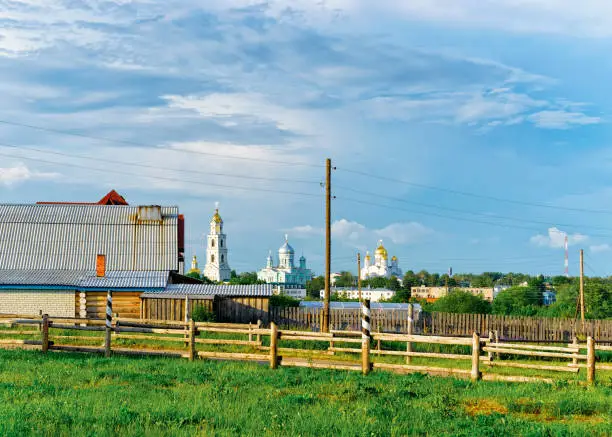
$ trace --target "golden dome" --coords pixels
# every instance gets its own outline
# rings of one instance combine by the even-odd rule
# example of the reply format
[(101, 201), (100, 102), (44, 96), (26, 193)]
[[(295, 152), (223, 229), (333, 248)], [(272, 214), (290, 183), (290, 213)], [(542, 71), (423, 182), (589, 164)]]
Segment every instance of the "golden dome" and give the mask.
[(212, 219), (215, 223), (222, 223), (222, 220), (220, 215), (218, 209), (216, 209)]
[(380, 242), (378, 247), (375, 252), (375, 255), (378, 256), (382, 257), (383, 259), (387, 259), (388, 257), (388, 253), (387, 251), (382, 244), (382, 242)]
[(393, 261), (397, 261), (398, 260), (396, 256), (394, 255), (391, 260)]

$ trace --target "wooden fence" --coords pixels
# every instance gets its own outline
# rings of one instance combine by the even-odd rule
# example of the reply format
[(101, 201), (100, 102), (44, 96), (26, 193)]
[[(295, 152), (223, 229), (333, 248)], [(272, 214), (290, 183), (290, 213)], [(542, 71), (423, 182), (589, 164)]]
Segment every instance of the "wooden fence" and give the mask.
[[(272, 369), (282, 366), (336, 369), (360, 371), (367, 375), (373, 368), (402, 373), (416, 372), (469, 378), (473, 380), (532, 381), (552, 382), (552, 379), (490, 373), (482, 374), (481, 363), (487, 364), (492, 368), (497, 366), (577, 373), (586, 367), (586, 383), (595, 383), (596, 369), (610, 370), (610, 366), (596, 367), (596, 350), (611, 351), (612, 346), (596, 345), (592, 337), (587, 338), (586, 344), (573, 343), (560, 347), (505, 343), (488, 337), (481, 337), (474, 331), (469, 338), (406, 334), (374, 333), (364, 339), (359, 331), (334, 331), (327, 333), (278, 329), (277, 324), (271, 321), (269, 329), (260, 328), (261, 324), (204, 323), (120, 318), (112, 320), (112, 326), (105, 326), (105, 319), (53, 318), (46, 316), (0, 315), (0, 324), (8, 325), (11, 329), (0, 331), (0, 347), (40, 348), (43, 352), (56, 351), (102, 353), (109, 357), (115, 354), (181, 357), (192, 361), (199, 358), (254, 361), (268, 363)], [(410, 364), (413, 357), (471, 361), (471, 368), (436, 367)], [(465, 353), (449, 353), (414, 351), (413, 343), (462, 346)], [(562, 363), (543, 365), (531, 363), (516, 363), (511, 360), (517, 356), (562, 360), (571, 360), (566, 367)], [(335, 360), (326, 358), (337, 353), (360, 355), (361, 360)], [(330, 343), (327, 349), (302, 349), (307, 342)], [(405, 363), (391, 363), (386, 360), (375, 360), (376, 356), (405, 357)], [(201, 349), (215, 346), (246, 348), (239, 352)], [(201, 338), (203, 333), (226, 334), (231, 338)], [(147, 347), (151, 341), (168, 345), (164, 349)], [(389, 349), (382, 346), (397, 346), (405, 343), (405, 350)], [(99, 332), (102, 336), (83, 335), (83, 331)], [(11, 335), (24, 336), (28, 339), (5, 338)], [(372, 341), (377, 343), (376, 349), (369, 349)], [(501, 354), (512, 358), (500, 361)], [(130, 340), (125, 344), (116, 344), (119, 340)], [(262, 342), (263, 336), (268, 338), (267, 345)], [(587, 349), (587, 354), (581, 354), (580, 349)], [(78, 331), (68, 335), (65, 331)], [(72, 344), (80, 342), (95, 344)]]
[[(474, 331), (486, 334), (490, 331), (497, 334), (498, 338), (507, 341), (553, 342), (568, 343), (576, 336), (584, 339), (588, 336), (594, 337), (598, 342), (612, 343), (612, 320), (587, 320), (583, 329), (580, 321), (573, 319), (523, 317), (480, 314), (428, 313), (422, 312), (414, 320), (411, 332), (415, 334), (450, 336), (471, 336)], [(321, 309), (300, 307), (290, 308), (279, 308), (271, 307), (266, 322), (274, 320), (281, 328), (320, 330)], [(399, 309), (372, 310), (372, 332), (409, 333), (408, 310)], [(360, 330), (360, 309), (335, 309), (330, 312), (330, 322), (333, 330)]]
[(423, 313), (416, 323), (415, 331), (426, 334), (437, 335), (456, 335), (460, 336), (469, 335), (475, 331), (482, 333), (492, 332), (497, 333), (498, 338), (505, 340), (520, 341), (569, 343), (575, 337), (585, 338), (591, 336), (601, 342), (612, 342), (612, 320), (586, 320), (584, 329), (579, 319), (543, 318), (478, 314), (428, 313)]

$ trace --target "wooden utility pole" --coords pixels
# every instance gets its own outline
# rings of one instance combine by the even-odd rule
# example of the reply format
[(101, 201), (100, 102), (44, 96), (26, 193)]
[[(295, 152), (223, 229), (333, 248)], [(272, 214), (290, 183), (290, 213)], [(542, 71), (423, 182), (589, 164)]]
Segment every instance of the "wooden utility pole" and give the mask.
[(357, 278), (358, 296), (360, 303), (362, 300), (361, 279), (360, 275), (361, 269), (361, 260), (360, 253), (358, 253), (357, 256)]
[(584, 309), (584, 252), (582, 248), (580, 251), (580, 304), (581, 320), (583, 331), (584, 329), (585, 320)]
[(331, 159), (327, 158), (326, 161), (326, 226), (326, 251), (325, 255), (326, 257), (325, 264), (326, 262), (325, 273), (325, 290), (323, 314), (323, 321), (322, 332), (329, 332), (330, 322), (330, 295), (331, 265), (331, 168)]

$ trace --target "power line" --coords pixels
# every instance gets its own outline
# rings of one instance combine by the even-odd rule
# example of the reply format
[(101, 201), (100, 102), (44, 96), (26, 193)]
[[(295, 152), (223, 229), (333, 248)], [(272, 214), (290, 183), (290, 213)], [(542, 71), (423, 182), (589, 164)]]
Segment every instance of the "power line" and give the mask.
[(545, 204), (497, 197), (462, 191), (441, 187), (411, 182), (407, 181), (373, 174), (361, 171), (348, 169), (338, 168), (338, 170), (346, 172), (376, 179), (408, 185), (425, 189), (434, 190), (454, 194), (478, 198), (491, 200), (499, 202), (504, 202), (528, 206), (553, 209), (580, 212), (585, 212), (601, 214), (612, 214), (612, 211), (604, 210), (594, 210), (579, 208), (556, 206)]
[[(488, 218), (494, 218), (529, 223), (540, 224), (550, 226), (551, 222), (526, 219), (505, 216), (494, 214), (488, 214), (441, 206), (419, 202), (406, 200), (401, 198), (355, 189), (348, 187), (335, 185), (338, 188), (353, 192), (396, 201), (409, 204), (435, 209), (473, 215)], [(608, 228), (586, 225), (581, 225), (558, 223), (554, 223), (558, 226), (573, 228), (582, 228), (606, 230), (612, 232), (612, 228)]]
[(1, 153), (0, 156), (3, 156), (28, 160), (61, 166), (65, 166), (102, 172), (147, 178), (155, 180), (161, 180), (173, 182), (187, 183), (225, 189), (235, 189), (249, 191), (254, 191), (267, 192), (281, 194), (288, 194), (300, 196), (316, 197), (320, 197), (320, 194), (297, 192), (260, 188), (229, 185), (183, 179), (158, 176), (153, 176), (115, 170), (104, 169), (68, 163), (62, 163), (54, 161), (49, 161), (41, 159)]
[(238, 175), (225, 173), (205, 172), (195, 170), (171, 168), (138, 163), (107, 159), (88, 156), (78, 155), (42, 149), (33, 147), (12, 145), (5, 143), (0, 143), (0, 146), (19, 150), (24, 149), (61, 156), (73, 158), (89, 160), (99, 162), (103, 162), (158, 170), (197, 174), (208, 176), (221, 176), (226, 177), (259, 180), (278, 182), (290, 182), (316, 184), (319, 185), (319, 181), (306, 180), (300, 179), (278, 178), (271, 178), (254, 176)]
[(0, 120), (2, 124), (28, 128), (47, 132), (84, 138), (107, 142), (161, 150), (165, 150), (183, 153), (211, 156), (226, 159), (233, 159), (260, 162), (268, 164), (276, 164), (298, 166), (304, 166), (322, 168), (322, 165), (303, 162), (284, 161), (280, 161), (257, 158), (220, 154), (208, 152), (196, 151), (166, 147), (161, 147), (134, 141), (115, 139), (104, 137), (83, 134), (76, 132), (62, 130), (17, 122), (5, 120)]

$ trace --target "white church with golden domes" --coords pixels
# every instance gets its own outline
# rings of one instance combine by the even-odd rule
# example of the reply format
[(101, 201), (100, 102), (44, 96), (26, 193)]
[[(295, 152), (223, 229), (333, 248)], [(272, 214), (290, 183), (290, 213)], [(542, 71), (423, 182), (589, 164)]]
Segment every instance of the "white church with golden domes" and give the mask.
[(361, 279), (366, 279), (376, 277), (383, 277), (390, 278), (394, 276), (401, 280), (403, 275), (402, 271), (398, 265), (398, 260), (396, 256), (392, 257), (390, 263), (388, 260), (388, 253), (380, 240), (374, 254), (374, 260), (373, 264), (369, 252), (367, 252), (365, 259), (364, 267), (362, 268), (360, 273)]

